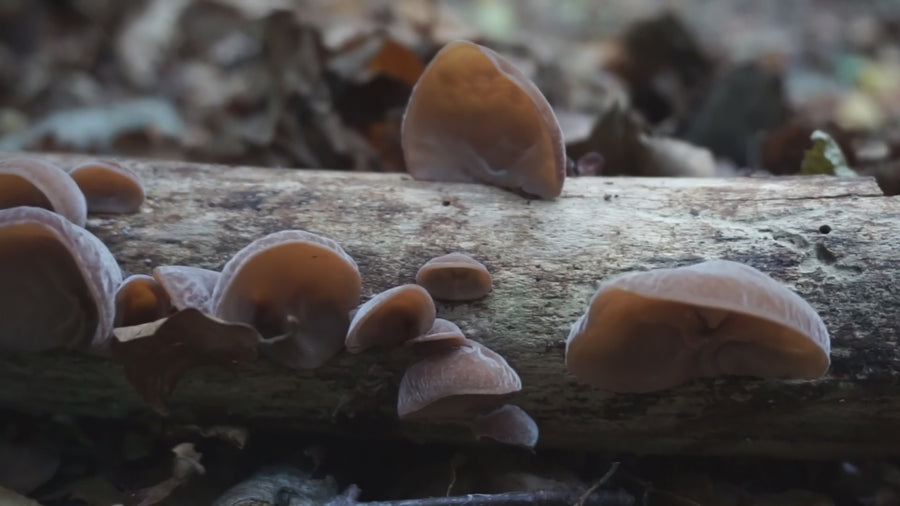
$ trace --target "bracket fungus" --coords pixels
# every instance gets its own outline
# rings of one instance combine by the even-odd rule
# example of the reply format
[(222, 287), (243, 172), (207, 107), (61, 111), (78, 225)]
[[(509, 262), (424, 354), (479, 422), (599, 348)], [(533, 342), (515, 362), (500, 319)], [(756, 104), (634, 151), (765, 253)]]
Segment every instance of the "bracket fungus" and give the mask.
[(196, 308), (211, 315), (212, 294), (221, 276), (218, 271), (189, 266), (160, 266), (153, 269), (153, 276), (164, 289), (171, 301), (171, 305), (178, 310), (189, 308)]
[(551, 199), (560, 195), (565, 177), (566, 161), (562, 132), (550, 105), (537, 87), (519, 70), (493, 50), (467, 41), (458, 40), (449, 43), (436, 54), (417, 82), (410, 97), (402, 122), (401, 143), (408, 171), (416, 179), (429, 181), (478, 182), (500, 187), (526, 196)]
[(378, 346), (395, 346), (426, 333), (434, 324), (436, 311), (432, 298), (423, 287), (413, 284), (404, 284), (379, 293), (364, 304), (355, 312), (344, 343), (349, 353), (358, 353), (368, 348)]
[(80, 227), (85, 225), (87, 217), (87, 208), (85, 198), (73, 179), (62, 169), (52, 164), (31, 158), (7, 158), (0, 161), (0, 209), (24, 206), (43, 208), (57, 213)]
[(416, 282), (426, 288), (434, 299), (446, 301), (471, 301), (485, 297), (492, 289), (492, 279), (490, 273), (484, 265), (466, 254), (454, 252), (431, 259), (419, 269), (416, 275)]
[(470, 424), (470, 428), (477, 439), (486, 437), (504, 444), (533, 448), (536, 446), (539, 436), (539, 429), (535, 421), (521, 408), (515, 405), (506, 404), (490, 412), (476, 416)]
[(447, 418), (472, 416), (494, 407), (504, 396), (521, 390), (522, 384), (518, 375), (502, 356), (478, 342), (467, 340), (464, 345), (430, 355), (409, 367), (401, 380), (398, 395), (398, 415), (402, 418)]
[(145, 197), (143, 184), (139, 176), (132, 171), (114, 162), (94, 161), (79, 164), (69, 169), (68, 173), (83, 193), (89, 212), (106, 213), (133, 213), (139, 210)]
[(167, 316), (171, 313), (172, 305), (168, 293), (151, 275), (135, 274), (126, 278), (116, 291), (115, 300), (116, 310), (115, 327), (123, 327), (137, 325), (154, 321)]
[(814, 379), (823, 376), (829, 367), (830, 340), (826, 326), (814, 309), (800, 296), (762, 272), (741, 263), (722, 260), (712, 260), (688, 266), (629, 274), (605, 283), (594, 296), (586, 313), (573, 325), (567, 340), (566, 363), (569, 370), (583, 382), (615, 392), (648, 392), (672, 388), (693, 378), (729, 375), (781, 379)]
[(111, 350), (113, 359), (123, 366), (125, 376), (142, 398), (159, 413), (168, 413), (166, 402), (171, 395), (179, 380), (188, 369), (207, 364), (227, 366), (254, 361), (258, 356), (259, 334), (249, 325), (228, 323), (209, 316), (196, 309), (190, 308), (153, 322), (127, 327), (115, 328)]
[(115, 316), (115, 293), (122, 280), (121, 270), (109, 250), (97, 237), (58, 214), (41, 208), (27, 206), (0, 210), (0, 277), (3, 281), (0, 291), (0, 348), (22, 351), (40, 351), (59, 347), (104, 349), (111, 335)]
[(361, 292), (361, 277), (355, 261), (333, 240), (303, 230), (287, 230), (273, 233), (252, 242), (238, 252), (225, 265), (212, 297), (214, 314), (225, 321), (247, 323), (257, 329), (263, 338), (262, 351), (268, 358), (293, 368), (312, 369), (321, 366), (343, 348), (350, 321), (349, 312), (358, 306)]

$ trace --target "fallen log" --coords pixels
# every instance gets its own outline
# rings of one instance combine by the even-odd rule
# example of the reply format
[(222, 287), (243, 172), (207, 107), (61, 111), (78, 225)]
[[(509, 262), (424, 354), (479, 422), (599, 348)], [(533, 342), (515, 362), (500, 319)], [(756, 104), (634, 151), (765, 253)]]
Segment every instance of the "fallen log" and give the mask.
[[(872, 178), (680, 179), (585, 178), (567, 180), (563, 196), (554, 201), (530, 201), (488, 186), (418, 182), (403, 174), (284, 170), (122, 159), (147, 182), (147, 199), (138, 215), (92, 216), (86, 226), (109, 246), (126, 273), (148, 273), (157, 265), (177, 264), (219, 269), (234, 252), (255, 238), (281, 229), (302, 228), (337, 240), (361, 267), (364, 297), (412, 280), (418, 267), (435, 255), (463, 249), (485, 263), (494, 276), (494, 291), (484, 300), (463, 304), (438, 304), (438, 315), (455, 321), (467, 334), (503, 354), (520, 375), (525, 388), (513, 399), (534, 417), (542, 430), (539, 446), (648, 453), (739, 454), (802, 457), (900, 454), (900, 322), (900, 197), (884, 197)], [(696, 381), (671, 391), (638, 395), (614, 395), (578, 384), (564, 367), (564, 340), (573, 321), (583, 313), (599, 281), (622, 272), (690, 263), (711, 258), (733, 259), (751, 265), (792, 286), (821, 313), (832, 335), (832, 367), (822, 380), (785, 382), (735, 378)], [(181, 381), (170, 403), (172, 420), (205, 423), (246, 423), (258, 428), (286, 428), (374, 437), (399, 436), (423, 441), (470, 442), (466, 428), (396, 420), (396, 387), (409, 360), (400, 351), (341, 356), (316, 371), (291, 371), (262, 360), (231, 373), (215, 369), (192, 371)], [(0, 407), (20, 412), (119, 417), (147, 411), (114, 363), (70, 351), (34, 355), (0, 354)], [(84, 157), (51, 156), (51, 161), (71, 163)]]

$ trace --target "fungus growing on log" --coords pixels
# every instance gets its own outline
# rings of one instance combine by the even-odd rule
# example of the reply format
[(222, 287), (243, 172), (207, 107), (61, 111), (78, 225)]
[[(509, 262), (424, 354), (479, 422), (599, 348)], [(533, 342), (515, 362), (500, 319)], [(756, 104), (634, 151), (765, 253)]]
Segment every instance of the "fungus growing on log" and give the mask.
[(92, 213), (133, 213), (139, 210), (145, 198), (143, 184), (139, 176), (132, 171), (114, 162), (94, 161), (79, 164), (69, 169), (68, 173), (80, 189), (83, 194), (87, 204), (88, 211)]
[(0, 348), (21, 351), (39, 351), (62, 347), (103, 349), (110, 338), (115, 316), (115, 293), (122, 280), (121, 270), (107, 247), (94, 235), (58, 214), (35, 206), (0, 210), (0, 280)]
[(206, 313), (211, 314), (212, 295), (221, 275), (218, 271), (188, 266), (160, 266), (153, 269), (153, 276), (159, 284), (163, 287), (171, 301), (171, 305), (178, 310), (189, 308), (196, 308)]
[(115, 327), (126, 327), (151, 322), (169, 315), (172, 311), (172, 305), (168, 293), (152, 276), (140, 274), (134, 274), (125, 279), (116, 291), (115, 300), (116, 310)]
[(226, 263), (213, 293), (213, 311), (217, 317), (229, 322), (247, 323), (257, 329), (263, 338), (261, 345), (262, 353), (272, 360), (296, 369), (311, 369), (319, 367), (341, 350), (349, 327), (349, 312), (360, 303), (361, 279), (356, 262), (333, 240), (303, 230), (287, 230), (274, 233), (251, 242)]
[(428, 65), (413, 89), (403, 118), (401, 141), (407, 169), (414, 178), (427, 181), (478, 182), (503, 188), (526, 196), (550, 199), (560, 196), (565, 176), (566, 160), (562, 133), (551, 107), (540, 91), (524, 74), (493, 50), (465, 41), (454, 41), (442, 48)]
[(19, 206), (30, 206), (46, 209), (57, 213), (81, 228), (86, 224), (87, 208), (84, 196), (72, 178), (59, 167), (39, 160), (28, 158), (7, 158), (0, 161), (0, 209), (11, 208)]
[(448, 301), (468, 301), (480, 299), (492, 291), (492, 279), (490, 273), (483, 264), (463, 253), (451, 253), (431, 259), (419, 269), (416, 276), (416, 282), (427, 290), (434, 299)]
[(401, 381), (398, 394), (398, 415), (402, 418), (446, 418), (471, 417), (495, 407), (504, 396), (521, 390), (522, 384), (518, 375), (502, 356), (476, 341), (467, 340), (464, 345), (428, 356), (408, 368)]
[(185, 372), (194, 367), (210, 364), (229, 366), (256, 360), (258, 355), (259, 333), (249, 325), (228, 323), (209, 316), (196, 309), (188, 308), (163, 319), (135, 326), (116, 328), (112, 348), (113, 359), (123, 366), (125, 376), (138, 393), (153, 409), (162, 414), (168, 413), (166, 402)]
[(573, 325), (567, 341), (566, 362), (568, 369), (583, 382), (615, 392), (647, 392), (672, 388), (692, 378), (731, 375), (786, 379), (815, 379), (824, 375), (830, 364), (830, 341), (826, 326), (814, 309), (797, 294), (765, 274), (749, 266), (732, 261), (712, 260), (689, 266), (629, 274), (605, 283), (594, 296), (586, 313)]
[(463, 332), (455, 323), (442, 318), (436, 318), (431, 328), (423, 334), (407, 341), (406, 345), (415, 347), (417, 351), (427, 353), (442, 350), (448, 347), (463, 346), (467, 341)]
[(364, 304), (355, 312), (346, 337), (345, 345), (349, 353), (358, 353), (368, 348), (378, 346), (395, 346), (426, 333), (435, 322), (435, 308), (432, 298), (423, 287), (413, 284), (405, 284), (379, 293)]
[(537, 424), (522, 408), (514, 405), (506, 404), (488, 413), (476, 416), (470, 424), (470, 428), (477, 439), (485, 437), (492, 439), (501, 443), (529, 448), (534, 448), (538, 441), (539, 431)]

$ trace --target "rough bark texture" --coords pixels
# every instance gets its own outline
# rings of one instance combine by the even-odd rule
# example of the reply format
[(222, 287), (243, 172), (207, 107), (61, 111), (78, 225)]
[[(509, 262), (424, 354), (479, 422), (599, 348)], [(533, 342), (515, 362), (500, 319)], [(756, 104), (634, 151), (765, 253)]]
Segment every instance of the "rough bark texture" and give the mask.
[[(233, 253), (255, 238), (281, 229), (300, 228), (325, 235), (339, 241), (361, 266), (365, 297), (398, 284), (411, 282), (420, 264), (437, 255), (461, 249), (483, 261), (494, 275), (494, 292), (478, 303), (438, 305), (438, 313), (506, 357), (521, 375), (525, 389), (513, 399), (535, 417), (541, 429), (541, 446), (656, 453), (750, 454), (812, 457), (900, 453), (900, 358), (898, 320), (900, 313), (900, 197), (884, 197), (872, 179), (799, 178), (718, 180), (597, 178), (569, 179), (561, 199), (535, 202), (486, 186), (416, 182), (405, 175), (242, 168), (170, 162), (124, 161), (146, 180), (148, 198), (139, 215), (91, 216), (88, 225), (113, 251), (126, 273), (148, 273), (152, 267), (171, 263), (219, 269)], [(628, 271), (680, 265), (711, 258), (733, 259), (752, 265), (793, 287), (821, 313), (833, 336), (833, 366), (824, 380), (785, 382), (730, 378), (694, 382), (672, 391), (641, 395), (613, 395), (579, 385), (564, 367), (564, 338), (602, 279)], [(342, 355), (319, 371), (287, 371), (262, 360), (233, 374), (217, 370), (194, 371), (181, 382), (171, 402), (173, 419), (347, 433), (372, 437), (400, 436), (429, 441), (469, 441), (472, 437), (463, 428), (395, 421), (396, 386), (410, 357), (398, 352)], [(38, 355), (0, 355), (0, 404), (19, 411), (122, 417), (145, 409), (113, 363), (76, 353), (63, 352)], [(73, 157), (51, 157), (58, 162), (73, 161)]]

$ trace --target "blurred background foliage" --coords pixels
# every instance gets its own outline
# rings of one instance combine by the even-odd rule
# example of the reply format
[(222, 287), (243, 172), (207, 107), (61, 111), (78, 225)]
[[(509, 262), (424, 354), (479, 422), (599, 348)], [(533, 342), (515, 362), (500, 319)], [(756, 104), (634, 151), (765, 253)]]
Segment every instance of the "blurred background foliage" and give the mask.
[(574, 175), (738, 175), (754, 173), (797, 174), (816, 128), (832, 135), (856, 173), (877, 175), (883, 187), (896, 191), (900, 154), (900, 5), (899, 1), (775, 0), (635, 0), (629, 1), (363, 0), (5, 0), (0, 3), (0, 151), (51, 150), (272, 166), (385, 171), (405, 170), (399, 144), (401, 115), (416, 79), (435, 52), (447, 41), (464, 38), (495, 48), (535, 81), (553, 106), (565, 134)]

